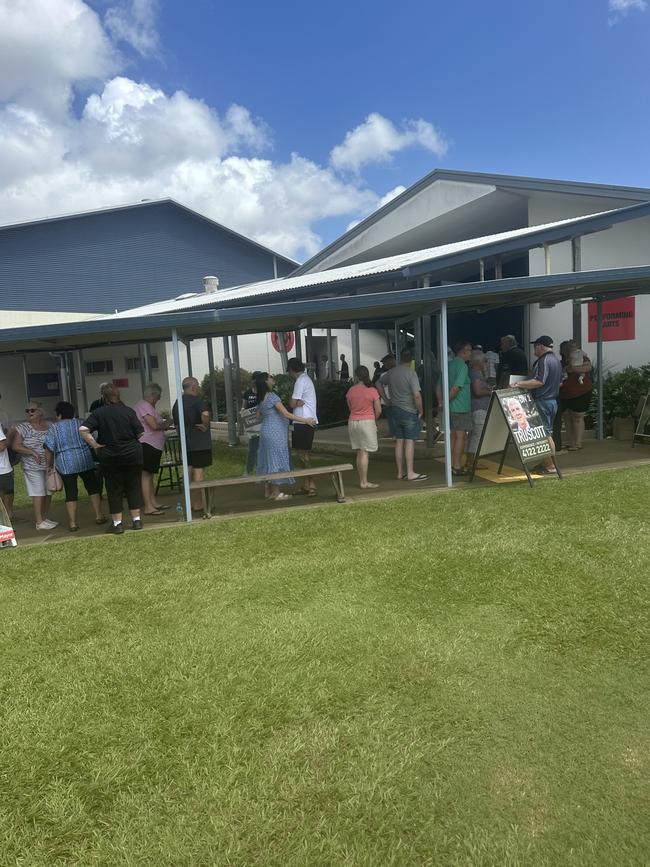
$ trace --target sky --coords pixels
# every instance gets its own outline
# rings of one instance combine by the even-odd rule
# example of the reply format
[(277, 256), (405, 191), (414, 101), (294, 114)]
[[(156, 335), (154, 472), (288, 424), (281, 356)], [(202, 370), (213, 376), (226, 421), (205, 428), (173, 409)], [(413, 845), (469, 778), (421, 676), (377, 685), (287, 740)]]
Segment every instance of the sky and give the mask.
[(169, 196), (283, 254), (303, 261), (434, 168), (443, 168), (650, 187), (650, 76), (648, 68), (650, 9), (646, 0), (492, 0), (390, 0), (347, 0), (226, 3), (221, 0), (0, 0), (0, 224)]

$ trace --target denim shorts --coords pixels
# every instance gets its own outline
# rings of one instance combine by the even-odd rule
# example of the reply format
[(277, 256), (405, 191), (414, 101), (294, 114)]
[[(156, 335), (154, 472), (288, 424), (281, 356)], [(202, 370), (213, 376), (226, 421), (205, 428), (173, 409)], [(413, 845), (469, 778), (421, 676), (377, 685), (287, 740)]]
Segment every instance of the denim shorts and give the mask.
[(552, 436), (553, 426), (558, 407), (557, 400), (553, 399), (534, 399), (534, 402), (545, 430), (546, 436)]
[(417, 413), (409, 412), (397, 406), (391, 406), (390, 409), (389, 421), (391, 432), (395, 438), (400, 439), (419, 440), (421, 433), (421, 427), (420, 420)]

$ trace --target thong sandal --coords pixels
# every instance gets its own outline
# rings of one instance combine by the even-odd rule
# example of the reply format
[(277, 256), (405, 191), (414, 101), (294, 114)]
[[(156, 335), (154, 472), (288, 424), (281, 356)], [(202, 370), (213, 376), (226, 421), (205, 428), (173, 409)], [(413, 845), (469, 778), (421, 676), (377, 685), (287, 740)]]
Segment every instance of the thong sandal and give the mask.
[(144, 512), (143, 514), (147, 515), (148, 516), (157, 516), (162, 515), (164, 514), (163, 510), (159, 509), (157, 509), (150, 512)]
[(429, 477), (425, 474), (418, 474), (418, 475), (411, 479), (406, 479), (410, 482), (416, 482), (425, 480)]

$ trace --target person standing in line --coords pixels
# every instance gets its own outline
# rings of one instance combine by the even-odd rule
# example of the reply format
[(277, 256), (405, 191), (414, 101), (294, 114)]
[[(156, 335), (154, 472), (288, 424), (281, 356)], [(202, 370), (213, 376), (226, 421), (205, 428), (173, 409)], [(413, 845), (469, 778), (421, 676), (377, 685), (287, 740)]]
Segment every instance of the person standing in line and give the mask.
[(158, 473), (162, 456), (165, 446), (165, 438), (164, 433), (171, 425), (156, 411), (156, 405), (160, 399), (162, 392), (161, 387), (156, 383), (150, 383), (145, 388), (142, 399), (134, 407), (135, 414), (144, 428), (144, 432), (140, 440), (143, 456), (141, 481), (144, 506), (143, 510), (145, 515), (162, 515), (167, 507), (157, 502), (154, 487), (154, 476)]
[(103, 405), (104, 402), (101, 395), (102, 395), (104, 388), (111, 384), (110, 382), (101, 382), (99, 388), (99, 397), (93, 401), (90, 405), (89, 409), (89, 413), (93, 412), (98, 408)]
[[(305, 367), (301, 360), (295, 357), (288, 360), (288, 373), (294, 381), (293, 393), (288, 406), (293, 410), (294, 422), (292, 437), (292, 447), (296, 452), (303, 468), (308, 469), (311, 464), (311, 453), (314, 437), (314, 427), (318, 424), (317, 415), (317, 401), (315, 388), (313, 383), (305, 371)], [(312, 476), (305, 478), (302, 492), (312, 497), (317, 495), (316, 485)], [(313, 420), (313, 424), (303, 421), (306, 419)]]
[[(519, 382), (515, 386), (532, 392), (532, 396), (552, 449), (555, 455), (555, 447), (552, 434), (554, 421), (557, 412), (559, 391), (562, 378), (562, 369), (560, 361), (553, 352), (553, 339), (548, 335), (540, 335), (532, 344), (536, 360), (533, 365), (532, 376), (528, 379)], [(552, 458), (547, 456), (540, 466), (539, 470), (545, 474), (557, 473)]]
[(44, 441), (45, 461), (48, 472), (53, 466), (62, 478), (65, 495), (65, 502), (70, 533), (79, 530), (77, 523), (78, 489), (78, 476), (82, 480), (95, 515), (95, 523), (99, 525), (105, 524), (107, 519), (103, 517), (92, 451), (81, 437), (80, 430), (81, 421), (75, 417), (74, 407), (69, 402), (61, 401), (54, 407), (57, 420), (48, 430)]
[(426, 480), (428, 475), (414, 472), (414, 463), (415, 441), (420, 438), (423, 407), (420, 385), (416, 372), (412, 368), (413, 355), (410, 349), (403, 349), (400, 355), (400, 364), (389, 370), (382, 384), (384, 393), (390, 405), (390, 422), (395, 438), (395, 457), (398, 479), (413, 482)]
[(382, 374), (381, 363), (378, 361), (373, 361), (373, 367), (374, 367), (372, 379), (372, 385), (376, 385), (376, 383)]
[(491, 345), (485, 352), (486, 366), (486, 376), (487, 384), (491, 387), (496, 386), (497, 380), (497, 372), (500, 358), (498, 354)]
[(345, 354), (341, 354), (340, 357), (341, 366), (340, 367), (340, 373), (339, 377), (341, 381), (346, 382), (349, 380), (349, 367), (345, 357)]
[(467, 436), (473, 427), (471, 408), (471, 393), (469, 372), (467, 364), (472, 354), (472, 347), (470, 341), (460, 340), (454, 346), (454, 357), (448, 362), (449, 374), (449, 400), (452, 464), (452, 475), (460, 476), (468, 474), (464, 465)]
[[(198, 381), (195, 377), (189, 376), (182, 380), (182, 396), (188, 463), (190, 468), (192, 481), (204, 481), (204, 469), (212, 464), (212, 443), (210, 425), (210, 414), (208, 405), (199, 397), (200, 386)], [(203, 502), (200, 490), (192, 490), (192, 511), (203, 511)], [(178, 407), (178, 400), (172, 407), (172, 414), (176, 430), (180, 433)]]
[[(248, 443), (245, 467), (245, 475), (251, 475), (255, 470), (259, 447), (260, 435), (260, 425), (258, 424), (247, 428), (246, 433)], [(258, 402), (256, 382), (261, 372), (259, 371), (254, 371), (251, 377), (248, 389), (244, 392), (241, 403), (241, 410), (251, 410), (257, 407)]]
[(144, 430), (133, 409), (123, 404), (120, 399), (120, 391), (110, 383), (102, 389), (103, 404), (90, 414), (79, 428), (82, 439), (94, 450), (102, 467), (111, 518), (107, 532), (119, 535), (124, 533), (123, 516), (123, 499), (126, 498), (132, 520), (132, 530), (141, 530), (142, 489), (141, 478), (143, 456), (140, 438)]
[(500, 346), (501, 350), (500, 361), (497, 371), (497, 387), (502, 389), (508, 387), (510, 383), (510, 376), (528, 376), (529, 370), (529, 363), (526, 355), (522, 348), (518, 346), (516, 338), (512, 334), (501, 337)]
[[(258, 398), (257, 409), (261, 424), (259, 448), (256, 471), (257, 475), (265, 475), (274, 473), (287, 472), (287, 477), (265, 483), (265, 498), (276, 501), (288, 500), (290, 495), (280, 491), (281, 486), (293, 484), (295, 480), (291, 476), (291, 459), (288, 442), (288, 427), (290, 422), (299, 423), (301, 427), (312, 427), (316, 422), (315, 418), (290, 413), (284, 406), (280, 398), (273, 390), (275, 383), (274, 377), (265, 372), (258, 374), (256, 381), (256, 391)], [(303, 401), (302, 409), (306, 404)]]
[(394, 368), (396, 364), (396, 358), (392, 355), (387, 355), (382, 358), (382, 365), (379, 378), (374, 383), (379, 393), (382, 407), (382, 416), (388, 422), (389, 432), (395, 439), (395, 434), (391, 420), (390, 391), (388, 385), (387, 376), (388, 372)]
[(472, 350), (470, 365), (470, 375), (472, 427), (467, 446), (467, 467), (473, 464), (486, 418), (492, 392), (492, 388), (489, 386), (487, 374), (488, 370), (486, 355), (479, 351)]
[(369, 453), (378, 452), (378, 441), (376, 420), (381, 416), (381, 404), (379, 394), (377, 390), (370, 381), (368, 368), (364, 366), (358, 366), (355, 371), (356, 384), (351, 387), (346, 394), (346, 398), (350, 413), (348, 424), (348, 431), (351, 447), (356, 453), (356, 463), (360, 487), (364, 489), (378, 488), (378, 485), (368, 481), (368, 475)]
[(50, 426), (44, 416), (41, 404), (35, 401), (30, 401), (26, 409), (27, 421), (17, 424), (11, 447), (19, 455), (28, 494), (33, 500), (36, 530), (50, 530), (58, 526), (58, 522), (47, 519), (51, 503), (51, 495), (47, 492), (44, 441)]
[(592, 366), (591, 361), (574, 340), (563, 341), (560, 348), (563, 379), (559, 390), (558, 409), (554, 431), (560, 430), (560, 439), (554, 438), (557, 451), (561, 449), (561, 421), (557, 421), (563, 414), (566, 422), (567, 446), (568, 451), (582, 450), (585, 427), (585, 415), (591, 403), (593, 389)]
[(10, 440), (8, 436), (9, 430), (3, 426), (5, 425), (0, 423), (0, 500), (4, 506), (10, 520), (13, 520), (14, 478), (14, 471), (9, 456), (9, 452)]
[[(10, 421), (8, 412), (0, 407), (0, 426), (4, 431), (6, 436), (11, 428)], [(2, 395), (0, 393), (0, 400), (2, 399)]]

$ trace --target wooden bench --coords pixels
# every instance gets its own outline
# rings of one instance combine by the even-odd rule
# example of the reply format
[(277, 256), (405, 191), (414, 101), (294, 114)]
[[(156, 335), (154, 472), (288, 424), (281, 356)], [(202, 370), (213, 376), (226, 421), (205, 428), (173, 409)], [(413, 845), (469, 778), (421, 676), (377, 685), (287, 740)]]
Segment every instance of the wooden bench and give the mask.
[(341, 503), (345, 502), (345, 494), (342, 473), (355, 469), (351, 463), (326, 466), (262, 475), (254, 475), (212, 480), (205, 480), (190, 483), (190, 489), (202, 491), (204, 509), (206, 517), (211, 517), (212, 497), (212, 489), (222, 487), (260, 482), (272, 482), (276, 480), (288, 478), (301, 478), (329, 474), (336, 494), (337, 502)]

